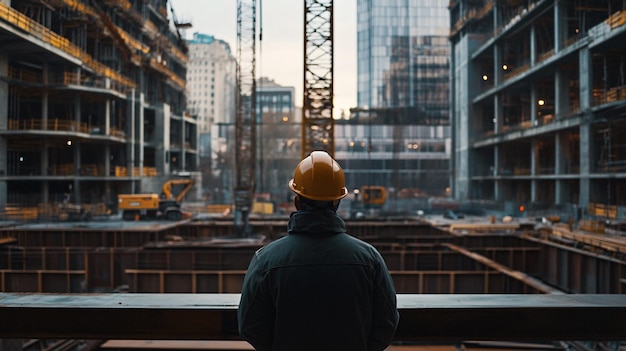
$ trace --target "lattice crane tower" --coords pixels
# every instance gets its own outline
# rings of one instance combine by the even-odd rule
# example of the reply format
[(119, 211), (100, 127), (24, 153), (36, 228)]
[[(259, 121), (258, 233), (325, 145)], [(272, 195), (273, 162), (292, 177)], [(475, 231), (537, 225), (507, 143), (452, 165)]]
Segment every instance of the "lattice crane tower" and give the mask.
[(256, 0), (238, 0), (237, 9), (237, 36), (238, 40), (237, 55), (237, 83), (238, 87), (236, 121), (236, 134), (235, 138), (236, 146), (236, 171), (234, 224), (237, 233), (243, 236), (249, 234), (249, 214), (252, 208), (252, 202), (255, 189), (256, 141), (256, 78), (255, 73), (256, 59), (255, 55), (256, 35)]
[[(301, 131), (302, 145), (301, 155), (304, 159), (313, 150), (324, 150), (334, 157), (333, 81), (333, 0), (304, 0), (304, 77), (302, 118)], [(238, 60), (237, 71), (237, 81), (239, 92), (237, 97), (236, 132), (236, 173), (235, 196), (235, 214), (234, 221), (237, 232), (242, 235), (249, 234), (249, 214), (251, 210), (255, 188), (256, 144), (256, 58), (255, 54), (256, 40), (256, 0), (238, 0), (237, 13), (237, 35), (238, 39), (237, 56)]]
[(304, 158), (309, 155), (312, 150), (324, 150), (334, 157), (333, 79), (333, 0), (305, 0), (304, 19), (304, 85), (303, 92), (304, 98), (302, 112), (302, 144), (301, 157)]

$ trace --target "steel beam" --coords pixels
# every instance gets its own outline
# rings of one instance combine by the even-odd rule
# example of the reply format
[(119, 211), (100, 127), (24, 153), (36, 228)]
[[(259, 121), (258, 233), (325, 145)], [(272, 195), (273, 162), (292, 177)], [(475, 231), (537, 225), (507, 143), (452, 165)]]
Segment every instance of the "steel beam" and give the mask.
[[(235, 316), (240, 294), (16, 294), (2, 293), (0, 299), (0, 338), (9, 339), (45, 338), (53, 339), (142, 340), (238, 340)], [(585, 341), (626, 340), (626, 295), (548, 295), (540, 294), (524, 295), (480, 294), (458, 295), (434, 294), (430, 295), (398, 294), (400, 321), (394, 340), (405, 342), (483, 340), (489, 341), (524, 340), (540, 341), (571, 340)]]

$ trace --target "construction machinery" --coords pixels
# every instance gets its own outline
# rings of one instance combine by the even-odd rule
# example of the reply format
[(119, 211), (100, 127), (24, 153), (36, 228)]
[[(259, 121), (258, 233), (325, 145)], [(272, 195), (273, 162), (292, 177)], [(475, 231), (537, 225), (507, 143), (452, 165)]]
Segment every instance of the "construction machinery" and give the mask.
[(386, 201), (387, 195), (387, 189), (383, 186), (363, 186), (361, 189), (361, 202), (364, 208), (375, 208), (379, 209), (383, 207)]
[(237, 84), (239, 91), (237, 96), (236, 129), (236, 148), (235, 152), (236, 164), (236, 180), (234, 192), (235, 198), (234, 225), (239, 236), (247, 236), (251, 229), (249, 225), (249, 217), (253, 204), (253, 196), (255, 189), (256, 143), (256, 55), (255, 51), (256, 41), (256, 0), (239, 0), (237, 6), (237, 30), (238, 36), (237, 57), (238, 61), (237, 70)]
[[(174, 221), (190, 218), (192, 214), (181, 210), (181, 203), (185, 196), (195, 184), (195, 180), (191, 178), (188, 179), (175, 179), (165, 182), (162, 188), (163, 197), (156, 193), (146, 194), (122, 194), (118, 195), (118, 210), (122, 211), (122, 217), (124, 220), (159, 219), (164, 219)], [(177, 185), (184, 185), (183, 189), (174, 197), (172, 187)]]
[[(304, 95), (301, 130), (302, 146), (301, 155), (303, 159), (311, 152), (317, 150), (325, 150), (334, 158), (333, 80), (333, 0), (304, 0)], [(237, 59), (237, 80), (239, 91), (237, 99), (236, 132), (236, 172), (234, 220), (236, 230), (240, 236), (247, 236), (250, 230), (248, 220), (249, 214), (253, 212), (255, 191), (257, 127), (256, 104), (256, 0), (238, 0), (237, 9), (237, 32), (238, 36)], [(261, 30), (259, 41), (263, 40)]]
[(314, 150), (324, 150), (334, 157), (334, 131), (333, 104), (334, 92), (333, 88), (334, 56), (333, 35), (334, 31), (333, 22), (333, 0), (304, 0), (304, 76), (302, 117), (301, 132), (302, 143), (301, 158), (305, 159)]
[(350, 207), (350, 219), (363, 219), (381, 211), (382, 210), (387, 198), (387, 189), (383, 186), (362, 186), (361, 189), (354, 189), (354, 197)]

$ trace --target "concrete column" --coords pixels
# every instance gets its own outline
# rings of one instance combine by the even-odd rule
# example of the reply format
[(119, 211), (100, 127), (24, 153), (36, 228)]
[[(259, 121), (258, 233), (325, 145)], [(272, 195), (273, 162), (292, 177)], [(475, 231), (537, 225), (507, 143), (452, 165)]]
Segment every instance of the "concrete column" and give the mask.
[[(495, 44), (494, 47), (494, 85), (497, 85), (503, 82), (502, 63), (501, 52), (499, 44)], [(501, 98), (499, 94), (495, 94), (494, 97), (494, 116), (495, 120), (494, 127), (494, 133), (499, 133), (502, 129), (503, 121), (501, 101)]]
[(536, 87), (533, 83), (530, 88), (530, 109), (531, 125), (534, 126), (538, 125), (537, 116), (537, 96)]
[(530, 65), (531, 67), (535, 66), (536, 62), (537, 55), (536, 34), (536, 27), (534, 23), (532, 23), (530, 27)]
[(566, 114), (570, 113), (569, 98), (569, 74), (565, 70), (561, 68), (557, 68), (555, 74), (555, 81), (554, 85), (555, 91), (555, 119), (561, 119)]
[(531, 142), (531, 151), (530, 155), (531, 159), (531, 187), (530, 202), (537, 202), (537, 181), (536, 177), (537, 173), (537, 166), (538, 152), (537, 141), (534, 137)]
[[(169, 175), (171, 172), (171, 160), (172, 156), (170, 148), (170, 122), (171, 114), (169, 105), (163, 103), (163, 110), (155, 110), (156, 118), (155, 135), (160, 136), (160, 140), (162, 141), (157, 148), (157, 155), (161, 155), (156, 158), (156, 168), (159, 175)], [(169, 157), (165, 156), (169, 154)]]
[[(48, 172), (50, 166), (49, 155), (49, 141), (46, 137), (43, 142), (43, 148), (41, 156), (41, 169), (40, 174), (45, 177), (49, 175)], [(42, 186), (42, 197), (41, 199), (42, 203), (49, 203), (49, 185), (48, 180), (44, 180)]]
[[(4, 80), (0, 80), (0, 130), (7, 130), (8, 126), (8, 113), (9, 87), (8, 83)], [(0, 76), (8, 76), (8, 56), (0, 51)], [(3, 151), (1, 157), (6, 158), (6, 155)], [(6, 151), (6, 148), (0, 148), (0, 150)], [(0, 169), (7, 169), (5, 168), (0, 168)]]
[(592, 78), (592, 64), (590, 54), (588, 47), (580, 48), (579, 55), (579, 89), (580, 111), (585, 111), (589, 110), (592, 105), (592, 93), (593, 89)]
[[(8, 188), (7, 181), (3, 178), (6, 177), (8, 172), (7, 155), (7, 141), (5, 137), (0, 136), (0, 208), (4, 208), (6, 206), (8, 197)], [(8, 126), (8, 98), (9, 84), (4, 80), (0, 80), (0, 130), (7, 130)], [(4, 52), (0, 51), (0, 76), (7, 76), (8, 72), (8, 57)], [(7, 0), (2, 1), (9, 6), (10, 2)]]
[(500, 180), (501, 174), (500, 169), (501, 165), (500, 156), (500, 149), (499, 145), (495, 145), (494, 148), (494, 168), (496, 176), (494, 182), (493, 187), (494, 185), (493, 193), (494, 191), (494, 199), (495, 201), (499, 201), (501, 196), (502, 196), (500, 186)]
[(106, 143), (104, 149), (104, 175), (105, 177), (109, 177), (111, 173), (111, 148), (110, 144)]
[[(184, 114), (181, 119), (180, 143), (181, 147), (181, 170), (183, 171), (187, 169), (186, 164), (186, 151), (185, 134), (186, 122), (185, 124)], [(260, 141), (263, 142), (263, 140)]]
[[(457, 199), (462, 198), (471, 191), (472, 185), (470, 178), (470, 170), (467, 162), (469, 155), (467, 142), (468, 138), (469, 128), (459, 128), (463, 123), (469, 121), (475, 112), (468, 107), (469, 94), (466, 88), (469, 84), (468, 77), (471, 70), (468, 57), (469, 35), (459, 40), (452, 51), (451, 60), (451, 67), (454, 67), (454, 79), (450, 79), (451, 89), (451, 107), (450, 112), (453, 121), (451, 125), (451, 139), (450, 168), (454, 171), (450, 173), (450, 182), (454, 196)], [(217, 144), (211, 143), (211, 148), (218, 148)], [(218, 128), (213, 124), (212, 129)]]
[(579, 141), (580, 145), (580, 170), (579, 193), (580, 194), (579, 201), (579, 206), (582, 208), (587, 208), (590, 200), (589, 193), (591, 188), (590, 179), (591, 167), (593, 160), (591, 159), (592, 151), (592, 141), (591, 128), (590, 124), (587, 122), (580, 125), (579, 129), (580, 137)]
[[(44, 85), (44, 89), (42, 90), (41, 107), (41, 112), (42, 130), (48, 130), (49, 108), (49, 92), (46, 85), (49, 83), (49, 67), (47, 62), (44, 62), (42, 66), (42, 82)], [(40, 174), (43, 176), (47, 176), (50, 162), (49, 163), (48, 136), (44, 137), (43, 148), (41, 156), (41, 167)], [(48, 180), (43, 180), (41, 187), (41, 203), (49, 203), (49, 184)]]
[[(561, 133), (557, 132), (555, 135), (554, 144), (555, 169), (554, 174), (559, 175), (563, 174), (564, 163), (563, 154), (562, 139), (564, 139)], [(564, 184), (562, 179), (558, 178), (555, 181), (555, 204), (561, 204), (565, 202), (564, 199)]]
[(104, 124), (105, 122), (104, 131), (104, 135), (109, 136), (111, 127), (110, 125), (111, 123), (111, 99), (107, 99), (105, 102), (105, 107)]
[(564, 153), (563, 140), (566, 139), (559, 131), (555, 135), (554, 144), (555, 165), (554, 163), (555, 170), (554, 174), (558, 175), (563, 174), (565, 169), (565, 162), (566, 162)]
[(42, 92), (41, 111), (41, 117), (43, 129), (47, 131), (48, 127), (47, 125), (49, 114), (49, 93), (47, 88), (47, 84), (49, 81), (49, 67), (47, 62), (44, 62), (42, 72), (42, 80), (45, 87)]
[(144, 152), (145, 134), (144, 122), (145, 116), (145, 110), (143, 102), (144, 100), (143, 93), (141, 96), (140, 109), (137, 111), (138, 115), (138, 121), (137, 126), (138, 138), (137, 142), (138, 152), (138, 161), (139, 175), (143, 177), (144, 160), (145, 156)]
[[(137, 142), (135, 134), (135, 118), (137, 106), (135, 89), (132, 89), (131, 95), (130, 97), (128, 106), (129, 110), (129, 123), (127, 123), (127, 130), (125, 131), (128, 136), (128, 141), (126, 147), (126, 164), (127, 172), (126, 176), (132, 176), (133, 172), (134, 163), (135, 155), (135, 143)], [(133, 189), (128, 190), (134, 193), (135, 191), (133, 182)]]
[(77, 204), (81, 204), (80, 191), (80, 184), (79, 177), (80, 179), (81, 159), (81, 143), (77, 140), (72, 143), (74, 153), (75, 175), (73, 178), (73, 201), (69, 201)]
[(7, 142), (4, 137), (0, 137), (0, 153), (0, 208), (4, 208), (6, 206), (8, 197), (8, 188), (7, 181), (3, 179), (7, 174), (8, 169), (6, 152), (7, 148)]
[(494, 116), (495, 120), (494, 127), (494, 133), (498, 134), (502, 131), (503, 123), (504, 121), (502, 103), (501, 101), (502, 99), (500, 94), (495, 94), (493, 100), (494, 98)]
[(500, 2), (496, 1), (493, 6), (492, 13), (493, 11), (493, 28), (499, 28), (500, 24), (500, 15), (499, 17), (500, 9)]
[(530, 156), (531, 160), (530, 161), (531, 171), (531, 175), (533, 176), (537, 175), (537, 166), (538, 152), (537, 141), (534, 137), (531, 141), (531, 151)]
[(554, 54), (558, 53), (564, 46), (567, 35), (567, 10), (566, 5), (564, 1), (554, 1)]
[(591, 187), (590, 180), (591, 166), (593, 161), (591, 158), (593, 154), (592, 149), (593, 141), (591, 133), (591, 126), (589, 122), (592, 118), (592, 113), (590, 109), (592, 105), (592, 76), (591, 61), (589, 49), (585, 47), (579, 51), (579, 69), (580, 111), (584, 114), (583, 122), (579, 128), (580, 169), (579, 188), (579, 206), (584, 209), (588, 207), (590, 199), (589, 195)]

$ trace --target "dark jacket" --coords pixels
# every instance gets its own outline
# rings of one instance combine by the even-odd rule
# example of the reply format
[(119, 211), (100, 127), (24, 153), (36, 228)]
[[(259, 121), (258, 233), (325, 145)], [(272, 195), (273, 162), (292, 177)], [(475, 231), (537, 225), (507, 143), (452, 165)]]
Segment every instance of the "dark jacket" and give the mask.
[(345, 233), (345, 223), (333, 210), (295, 211), (288, 222), (288, 235), (259, 249), (251, 260), (243, 285), (238, 314), (240, 336), (260, 351), (288, 351), (325, 350), (376, 351), (385, 349), (390, 343), (395, 332), (399, 317), (396, 306), (396, 295), (392, 280), (382, 257), (374, 247)]

